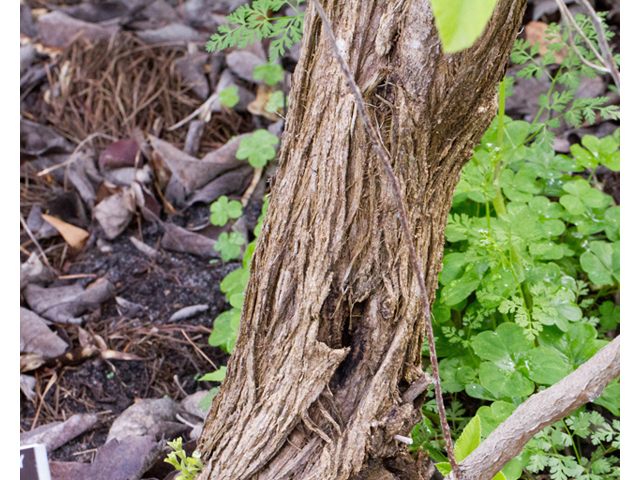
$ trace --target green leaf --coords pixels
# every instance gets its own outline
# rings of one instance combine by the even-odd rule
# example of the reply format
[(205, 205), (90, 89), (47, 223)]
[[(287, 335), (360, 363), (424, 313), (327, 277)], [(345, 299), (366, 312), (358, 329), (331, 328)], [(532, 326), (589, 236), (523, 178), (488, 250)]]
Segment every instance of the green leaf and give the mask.
[(208, 394), (204, 396), (200, 402), (199, 401), (198, 407), (205, 412), (207, 412), (211, 405), (213, 399), (218, 392), (219, 391), (219, 387), (213, 387)]
[(560, 198), (560, 202), (571, 214), (578, 215), (584, 212), (587, 206), (593, 208), (606, 208), (612, 201), (611, 197), (591, 187), (589, 183), (584, 179), (578, 178), (564, 184), (562, 189), (569, 194), (564, 195)]
[(539, 193), (540, 187), (536, 182), (536, 174), (530, 171), (522, 170), (516, 174), (509, 168), (505, 168), (500, 177), (500, 185), (505, 194), (511, 201), (526, 202), (532, 200), (534, 194)]
[(514, 323), (504, 323), (499, 326), (495, 332), (485, 331), (477, 335), (471, 343), (476, 354), (482, 358), (494, 362), (507, 362), (512, 361), (512, 354), (528, 352), (533, 347), (533, 342), (529, 340), (525, 337), (523, 329)]
[(615, 285), (615, 283), (620, 281), (620, 255), (619, 242), (612, 243), (598, 241), (592, 242), (588, 245), (588, 251), (584, 253), (580, 256), (580, 264), (584, 271), (588, 273), (590, 280), (597, 285)]
[(505, 363), (498, 364), (490, 362), (485, 362), (480, 365), (479, 372), (479, 376), (481, 384), (494, 395), (499, 398), (503, 398), (526, 397), (532, 394), (534, 390), (534, 383), (523, 375), (520, 371), (515, 370), (515, 364)]
[(226, 372), (226, 366), (221, 366), (219, 369), (214, 372), (208, 373), (199, 378), (198, 381), (208, 381), (221, 382), (224, 380)]
[(267, 85), (275, 85), (279, 82), (284, 78), (284, 72), (283, 68), (279, 65), (271, 62), (261, 65), (254, 68), (253, 76), (256, 81), (260, 81), (264, 80)]
[(233, 232), (230, 234), (227, 232), (221, 232), (217, 241), (214, 245), (214, 250), (220, 252), (222, 260), (225, 262), (239, 257), (241, 253), (241, 246), (245, 244), (245, 240), (241, 233), (237, 232)]
[(445, 256), (442, 261), (443, 267), (439, 276), (439, 280), (442, 285), (449, 285), (454, 279), (459, 277), (464, 272), (464, 268), (467, 263), (465, 255), (462, 253), (452, 253)]
[(228, 201), (228, 197), (223, 195), (224, 196), (219, 197), (217, 201), (211, 204), (210, 209), (211, 215), (210, 220), (213, 225), (224, 226), (230, 218), (239, 218), (242, 214), (242, 204), (238, 201)]
[(444, 476), (446, 476), (450, 474), (452, 469), (451, 470), (451, 466), (449, 462), (439, 462), (441, 463), (436, 463), (435, 465), (439, 472)]
[(470, 454), (480, 445), (481, 439), (481, 425), (480, 418), (476, 415), (471, 420), (464, 429), (461, 435), (454, 445), (454, 454), (457, 462), (460, 462)]
[(494, 401), (489, 408), (489, 406), (483, 406), (479, 408), (477, 414), (480, 418), (482, 429), (482, 436), (486, 438), (504, 421), (506, 420), (517, 407), (512, 403), (501, 401)]
[(540, 345), (553, 348), (567, 358), (572, 369), (576, 368), (591, 358), (597, 351), (608, 343), (606, 340), (601, 340), (597, 338), (598, 335), (596, 330), (593, 326), (582, 323), (574, 323), (569, 325), (566, 333), (554, 327), (546, 327), (538, 338)]
[(598, 398), (593, 401), (594, 404), (600, 405), (608, 409), (612, 413), (617, 416), (620, 416), (620, 385), (618, 380), (614, 380), (614, 381), (606, 387)]
[(545, 385), (553, 385), (568, 375), (569, 369), (565, 360), (554, 349), (547, 347), (536, 347), (527, 354), (529, 373), (529, 378), (537, 383)]
[(227, 301), (229, 301), (229, 297), (235, 294), (244, 292), (249, 278), (249, 269), (240, 268), (229, 273), (220, 284), (221, 291), (227, 294)]
[(443, 359), (439, 364), (439, 369), (440, 373), (442, 390), (448, 393), (456, 393), (464, 390), (466, 385), (476, 380), (476, 374), (474, 362), (468, 355), (464, 357), (451, 357)]
[(522, 463), (518, 458), (513, 458), (505, 465), (501, 471), (502, 474), (504, 474), (505, 480), (517, 480), (521, 478), (523, 468)]
[(263, 167), (272, 159), (276, 157), (276, 152), (273, 146), (277, 144), (280, 140), (276, 136), (269, 134), (267, 130), (261, 129), (255, 131), (251, 136), (243, 138), (240, 142), (238, 150), (235, 157), (242, 160), (248, 159), (249, 163), (255, 168)]
[(230, 108), (234, 107), (238, 104), (239, 100), (238, 91), (238, 86), (230, 86), (225, 89), (218, 94), (220, 104), (224, 105)]
[(212, 346), (218, 346), (227, 353), (231, 353), (234, 347), (238, 331), (241, 313), (240, 309), (233, 309), (218, 315), (214, 321), (214, 327), (209, 337), (209, 344)]
[(477, 263), (467, 265), (463, 275), (459, 278), (453, 279), (442, 289), (441, 298), (444, 304), (448, 306), (454, 306), (467, 298), (470, 294), (474, 292), (480, 283), (489, 265), (485, 262), (475, 262)]
[(601, 305), (599, 306), (600, 322), (602, 327), (608, 330), (615, 329), (620, 322), (620, 306), (615, 305), (612, 301), (606, 301)]
[(445, 53), (453, 53), (472, 46), (482, 33), (493, 12), (497, 0), (432, 0), (431, 5), (442, 44)]
[(605, 223), (604, 230), (608, 239), (613, 242), (620, 241), (620, 206), (612, 206), (605, 211), (604, 219)]

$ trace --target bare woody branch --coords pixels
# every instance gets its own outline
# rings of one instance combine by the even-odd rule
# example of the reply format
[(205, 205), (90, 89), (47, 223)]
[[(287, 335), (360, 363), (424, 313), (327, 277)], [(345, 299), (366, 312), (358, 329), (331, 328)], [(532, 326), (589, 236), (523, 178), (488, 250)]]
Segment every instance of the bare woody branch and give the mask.
[[(607, 385), (620, 375), (620, 337), (618, 336), (589, 360), (557, 384), (531, 397), (514, 411), (509, 418), (491, 433), (489, 437), (460, 464), (461, 476), (457, 480), (490, 480), (505, 466), (508, 461), (520, 454), (527, 443), (535, 434), (554, 422), (564, 417), (581, 406), (596, 399)], [(444, 480), (452, 480), (450, 475)]]

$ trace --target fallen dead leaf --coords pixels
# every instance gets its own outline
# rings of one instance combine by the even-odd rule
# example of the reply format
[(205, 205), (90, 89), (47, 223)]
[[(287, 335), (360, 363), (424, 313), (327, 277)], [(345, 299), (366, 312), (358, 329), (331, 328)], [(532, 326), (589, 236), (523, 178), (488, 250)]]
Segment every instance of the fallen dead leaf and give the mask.
[(133, 405), (129, 407), (116, 418), (109, 431), (107, 438), (107, 442), (113, 439), (122, 440), (129, 436), (154, 435), (158, 433), (158, 425), (162, 422), (170, 422), (174, 420), (176, 415), (179, 411), (179, 405), (170, 398), (165, 397), (158, 399), (146, 399), (140, 400)]
[(21, 306), (20, 311), (20, 351), (28, 353), (36, 353), (49, 358), (56, 357), (64, 353), (68, 346), (66, 342), (48, 328), (46, 321), (35, 313)]
[(133, 217), (135, 210), (135, 199), (130, 188), (124, 188), (123, 190), (101, 201), (93, 210), (93, 216), (100, 224), (109, 239), (113, 239), (124, 231)]
[(272, 121), (277, 121), (282, 117), (283, 111), (281, 108), (276, 110), (273, 104), (272, 95), (274, 92), (268, 85), (258, 85), (258, 92), (255, 100), (248, 105), (247, 110), (254, 115), (260, 115)]
[(45, 288), (32, 284), (28, 285), (23, 291), (24, 297), (30, 308), (38, 314), (50, 320), (62, 323), (78, 323), (77, 317), (89, 310), (95, 310), (105, 301), (115, 295), (115, 288), (108, 280), (96, 284), (93, 288), (84, 289), (80, 283), (65, 287)]
[(46, 363), (45, 357), (40, 354), (36, 353), (28, 353), (20, 356), (20, 372), (22, 373), (31, 371), (35, 370), (41, 366)]
[(200, 160), (189, 155), (178, 149), (169, 143), (153, 136), (149, 136), (152, 147), (171, 171), (185, 188), (188, 195), (223, 173), (246, 164), (244, 160), (238, 160), (235, 156), (242, 138), (249, 136), (245, 133), (228, 142), (222, 147), (209, 153)]
[(45, 445), (48, 453), (53, 451), (93, 427), (98, 422), (98, 416), (94, 414), (77, 414), (72, 416), (64, 422), (54, 422), (24, 433), (20, 434), (20, 445), (22, 446), (36, 443)]
[[(564, 43), (562, 39), (558, 37), (547, 39), (545, 32), (549, 26), (546, 23), (537, 21), (530, 21), (525, 27), (525, 38), (532, 43), (539, 42), (540, 46), (539, 56), (543, 56), (549, 51), (548, 46), (551, 43), (559, 42)], [(560, 51), (554, 52), (555, 61), (558, 65), (562, 62), (567, 54), (568, 50), (566, 44)]]
[(48, 223), (52, 225), (62, 236), (69, 245), (74, 249), (81, 250), (84, 246), (89, 237), (89, 233), (85, 230), (63, 221), (50, 215), (42, 214), (42, 218)]
[(25, 263), (21, 264), (20, 275), (20, 285), (21, 291), (28, 283), (45, 283), (53, 281), (56, 277), (56, 271), (52, 268), (43, 264), (39, 257), (39, 253), (33, 252)]
[(20, 388), (23, 393), (28, 400), (33, 401), (35, 400), (35, 391), (36, 381), (35, 377), (28, 375), (20, 374)]
[(165, 232), (161, 241), (161, 246), (166, 249), (179, 252), (190, 253), (208, 258), (214, 257), (219, 257), (219, 253), (214, 251), (213, 247), (215, 243), (213, 239), (187, 230), (172, 224), (164, 224)]

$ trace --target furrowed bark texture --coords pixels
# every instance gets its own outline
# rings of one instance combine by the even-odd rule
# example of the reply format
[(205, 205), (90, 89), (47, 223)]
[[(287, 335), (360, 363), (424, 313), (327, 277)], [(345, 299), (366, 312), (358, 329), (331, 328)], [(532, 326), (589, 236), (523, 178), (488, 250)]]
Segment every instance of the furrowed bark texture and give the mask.
[[(253, 260), (243, 308), (240, 332), (223, 385), (214, 400), (198, 445), (205, 467), (197, 479), (369, 479), (380, 478), (423, 479), (434, 477), (432, 464), (414, 461), (393, 436), (408, 435), (421, 416), (420, 407), (424, 395), (404, 404), (401, 395), (421, 376), (421, 351), (425, 327), (415, 278), (408, 258), (390, 185), (358, 116), (354, 102), (313, 7), (308, 6), (300, 61), (294, 73), (291, 100), (269, 210)], [(494, 116), (497, 108), (496, 85), (503, 78), (510, 49), (519, 28), (526, 1), (501, 0), (482, 38), (469, 50), (453, 55), (443, 54), (428, 0), (398, 0), (390, 2), (363, 0), (344, 2), (323, 2), (339, 45), (365, 99), (402, 188), (417, 251), (422, 262), (431, 300), (434, 296), (441, 263), (446, 218), (461, 169)]]

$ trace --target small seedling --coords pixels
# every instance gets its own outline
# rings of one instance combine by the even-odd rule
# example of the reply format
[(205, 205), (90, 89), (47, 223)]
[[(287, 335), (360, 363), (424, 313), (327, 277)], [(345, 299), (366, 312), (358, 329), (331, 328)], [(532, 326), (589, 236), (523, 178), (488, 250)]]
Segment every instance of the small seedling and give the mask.
[(214, 246), (214, 250), (220, 252), (222, 260), (225, 262), (238, 257), (241, 253), (241, 248), (245, 242), (244, 238), (240, 232), (231, 232), (230, 234), (226, 232), (222, 232), (219, 236), (217, 241)]
[(238, 86), (230, 86), (225, 89), (218, 94), (219, 100), (221, 105), (224, 105), (230, 108), (234, 107), (238, 104), (239, 100), (238, 91)]
[(236, 158), (243, 160), (248, 159), (249, 163), (255, 168), (263, 167), (277, 155), (274, 147), (279, 141), (278, 137), (269, 133), (266, 129), (261, 129), (255, 131), (251, 136), (243, 138), (240, 142), (239, 148), (236, 154)]
[(182, 438), (180, 437), (172, 442), (168, 442), (168, 445), (175, 451), (169, 453), (167, 457), (164, 461), (172, 465), (175, 469), (180, 471), (182, 473), (176, 477), (176, 480), (193, 480), (197, 474), (201, 471), (204, 466), (200, 458), (200, 453), (195, 450), (192, 457), (188, 457), (182, 446)]
[(210, 211), (211, 213), (210, 220), (213, 225), (220, 226), (224, 226), (230, 218), (239, 218), (242, 214), (242, 204), (238, 201), (229, 201), (227, 196), (222, 195), (216, 202), (211, 204)]
[(265, 83), (272, 86), (283, 80), (284, 76), (284, 72), (282, 67), (277, 64), (269, 62), (265, 64), (258, 66), (254, 68), (253, 76), (256, 81), (260, 81), (264, 80)]

